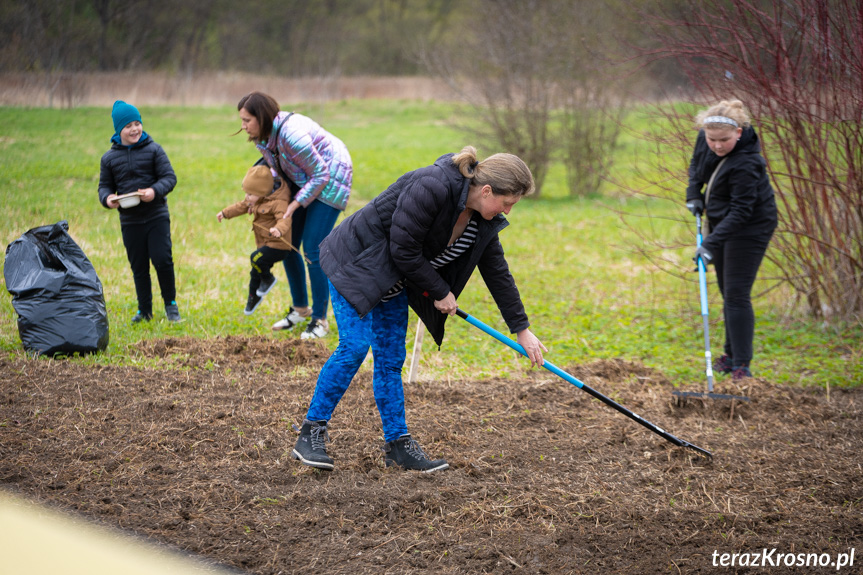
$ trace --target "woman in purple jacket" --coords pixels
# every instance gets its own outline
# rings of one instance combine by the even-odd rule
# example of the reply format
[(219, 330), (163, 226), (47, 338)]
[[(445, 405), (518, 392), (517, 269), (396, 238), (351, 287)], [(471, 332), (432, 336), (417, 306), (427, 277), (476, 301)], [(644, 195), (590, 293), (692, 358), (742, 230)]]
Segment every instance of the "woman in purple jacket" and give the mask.
[(241, 99), (237, 106), (243, 129), (261, 153), (264, 161), (277, 175), (279, 179), (285, 179), (295, 192), (284, 218), (292, 218), (292, 245), (302, 249), (307, 259), (312, 301), (309, 307), (305, 268), (302, 256), (296, 251), (292, 251), (283, 263), (289, 282), (293, 304), (284, 318), (273, 325), (273, 330), (290, 330), (307, 320), (311, 320), (300, 336), (304, 339), (324, 337), (328, 332), (327, 309), (329, 300), (327, 279), (320, 267), (319, 258), (319, 244), (332, 230), (340, 212), (345, 209), (349, 197), (352, 181), (352, 163), (349, 152), (343, 142), (309, 118), (300, 114), (280, 111), (279, 104), (269, 95), (259, 92), (252, 92)]

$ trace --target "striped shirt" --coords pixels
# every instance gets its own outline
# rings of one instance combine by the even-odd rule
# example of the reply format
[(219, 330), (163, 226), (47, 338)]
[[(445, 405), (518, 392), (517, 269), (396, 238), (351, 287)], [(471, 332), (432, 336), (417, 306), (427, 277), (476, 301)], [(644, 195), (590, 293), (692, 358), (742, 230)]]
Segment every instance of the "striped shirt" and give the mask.
[[(430, 261), (430, 263), (434, 269), (438, 269), (453, 261), (466, 252), (476, 241), (478, 229), (477, 221), (471, 219), (463, 233), (455, 242), (450, 245), (440, 254)], [(407, 279), (401, 279), (382, 297), (381, 301), (386, 302), (398, 295), (404, 288)]]

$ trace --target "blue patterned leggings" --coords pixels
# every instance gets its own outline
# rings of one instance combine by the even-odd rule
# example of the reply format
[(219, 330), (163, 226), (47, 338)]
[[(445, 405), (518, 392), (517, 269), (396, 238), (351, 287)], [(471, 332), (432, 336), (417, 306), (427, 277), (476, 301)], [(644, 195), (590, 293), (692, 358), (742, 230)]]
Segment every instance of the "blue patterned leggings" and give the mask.
[(407, 331), (408, 313), (407, 295), (405, 290), (390, 301), (378, 303), (365, 317), (360, 318), (351, 304), (329, 282), (329, 289), (339, 334), (338, 346), (321, 370), (306, 418), (311, 421), (330, 420), (335, 409), (364, 360), (371, 346), (373, 357), (373, 393), (381, 417), (385, 441), (389, 442), (408, 432), (405, 417), (405, 404), (402, 377), (402, 369), (406, 356), (405, 340)]

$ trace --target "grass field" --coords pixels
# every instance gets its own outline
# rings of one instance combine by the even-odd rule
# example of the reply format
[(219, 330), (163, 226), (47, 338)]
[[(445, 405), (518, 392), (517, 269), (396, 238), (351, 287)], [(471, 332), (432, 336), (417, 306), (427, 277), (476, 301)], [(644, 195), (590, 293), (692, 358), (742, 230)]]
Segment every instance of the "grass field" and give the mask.
[[(105, 353), (69, 361), (129, 365), (152, 362), (135, 350), (142, 340), (179, 336), (271, 335), (270, 326), (290, 305), (285, 277), (252, 317), (243, 316), (248, 274), (248, 253), (255, 247), (248, 220), (216, 221), (215, 213), (241, 197), (240, 183), (247, 168), (259, 155), (238, 131), (239, 123), (234, 108), (164, 108), (142, 108), (145, 130), (166, 149), (179, 179), (177, 187), (169, 197), (180, 309), (185, 321), (170, 325), (157, 308), (156, 321), (140, 327), (128, 324), (136, 309), (132, 279), (121, 240), (117, 214), (100, 207), (97, 197), (99, 160), (113, 131), (107, 107), (68, 110), (0, 108), (0, 194), (5, 216), (0, 222), (0, 238), (6, 246), (30, 228), (67, 219), (71, 234), (92, 261), (104, 286), (111, 328), (111, 342)], [(634, 244), (641, 241), (617, 214), (621, 210), (636, 215), (650, 212), (655, 218), (630, 218), (629, 225), (652, 227), (652, 234), (679, 237), (689, 233), (680, 205), (628, 198), (609, 186), (601, 196), (573, 199), (568, 196), (561, 166), (553, 166), (540, 199), (522, 201), (508, 217), (512, 225), (500, 236), (536, 333), (549, 349), (548, 359), (561, 367), (596, 359), (617, 358), (639, 361), (663, 371), (676, 385), (703, 386), (703, 349), (696, 274), (687, 272), (688, 282), (658, 270), (635, 253)], [(406, 171), (428, 164), (440, 155), (472, 142), (450, 126), (456, 110), (448, 104), (382, 101), (345, 101), (322, 105), (298, 105), (294, 110), (311, 116), (345, 141), (354, 159), (355, 189), (347, 213), (357, 209)], [(794, 295), (781, 286), (755, 301), (757, 327), (754, 373), (772, 382), (799, 385), (853, 386), (863, 381), (863, 327), (824, 325), (810, 320), (793, 306)], [(421, 363), (421, 378), (444, 378), (450, 373), (475, 379), (508, 376), (527, 368), (524, 360), (466, 323), (452, 319), (441, 351), (426, 338)], [(458, 303), (462, 308), (499, 330), (507, 330), (477, 273)], [(11, 354), (21, 353), (11, 295), (0, 299), (0, 348)], [(721, 351), (720, 299), (714, 281), (710, 282), (713, 351)], [(635, 140), (625, 140), (615, 164), (629, 167), (639, 143)], [(689, 248), (665, 253), (684, 272), (691, 268)], [(337, 340), (333, 331), (326, 341), (333, 348)], [(761, 292), (767, 285), (760, 280), (754, 291)], [(480, 149), (481, 158), (497, 151)]]

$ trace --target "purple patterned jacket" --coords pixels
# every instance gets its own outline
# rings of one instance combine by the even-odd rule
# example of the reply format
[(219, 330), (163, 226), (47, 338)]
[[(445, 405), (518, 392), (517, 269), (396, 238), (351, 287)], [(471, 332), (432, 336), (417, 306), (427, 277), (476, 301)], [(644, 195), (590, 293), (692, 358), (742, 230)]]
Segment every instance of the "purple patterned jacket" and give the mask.
[(258, 142), (257, 147), (270, 167), (275, 168), (276, 157), (282, 172), (301, 188), (294, 198), (306, 208), (316, 199), (339, 210), (345, 209), (350, 193), (352, 181), (352, 162), (345, 144), (308, 117), (295, 113), (280, 112), (274, 120), (272, 133), (266, 145)]

